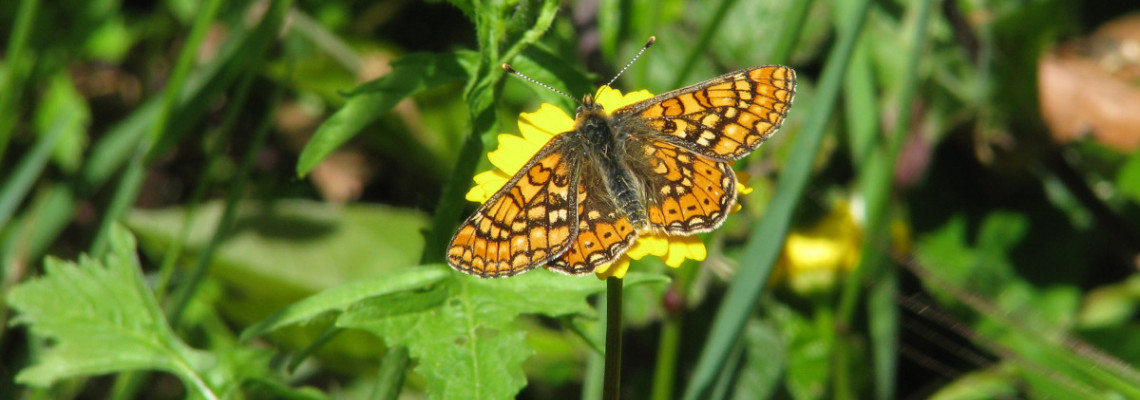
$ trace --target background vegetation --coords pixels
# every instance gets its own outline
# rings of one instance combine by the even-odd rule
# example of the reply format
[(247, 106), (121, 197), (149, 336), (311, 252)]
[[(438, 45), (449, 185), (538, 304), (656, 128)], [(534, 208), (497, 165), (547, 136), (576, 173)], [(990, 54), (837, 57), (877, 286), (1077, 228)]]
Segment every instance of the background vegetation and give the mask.
[(755, 64), (787, 64), (798, 70), (799, 90), (788, 121), (779, 134), (740, 164), (755, 188), (721, 230), (708, 236), (709, 260), (672, 270), (653, 259), (636, 263), (626, 280), (623, 391), (627, 398), (1140, 398), (1137, 304), (1140, 299), (1140, 121), (1140, 33), (1124, 2), (932, 0), (775, 1), (418, 1), (23, 0), (0, 3), (0, 229), (2, 348), (0, 398), (598, 398), (601, 384), (600, 281), (535, 271), (511, 279), (479, 280), (441, 266), (443, 245), (472, 205), (462, 198), (499, 132), (515, 132), (517, 114), (549, 101), (571, 111), (574, 102), (502, 73), (502, 62), (572, 95), (586, 94), (613, 75), (652, 34), (659, 42), (617, 82), (618, 88), (665, 91)]

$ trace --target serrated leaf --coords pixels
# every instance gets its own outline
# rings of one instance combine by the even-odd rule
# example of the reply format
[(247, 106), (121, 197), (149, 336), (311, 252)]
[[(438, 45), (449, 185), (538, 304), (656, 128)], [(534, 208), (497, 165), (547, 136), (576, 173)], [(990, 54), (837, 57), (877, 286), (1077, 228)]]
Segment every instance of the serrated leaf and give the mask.
[(823, 397), (833, 376), (833, 368), (832, 364), (835, 348), (834, 333), (827, 331), (828, 326), (815, 321), (784, 304), (773, 302), (768, 304), (771, 317), (785, 337), (784, 351), (785, 373), (783, 378), (785, 388), (791, 399), (814, 399)]
[[(336, 323), (338, 327), (364, 329), (382, 337), (389, 346), (407, 346), (412, 356), (419, 360), (418, 370), (428, 381), (429, 393), (435, 399), (468, 398), (511, 398), (526, 384), (521, 365), (534, 351), (526, 344), (523, 329), (512, 323), (519, 314), (539, 314), (553, 317), (570, 316), (595, 316), (594, 311), (586, 301), (587, 297), (605, 290), (605, 284), (595, 279), (566, 277), (545, 270), (535, 271), (514, 278), (493, 280), (472, 277), (455, 272), (442, 264), (410, 268), (404, 271), (327, 290), (290, 306), (243, 332), (242, 339), (249, 339), (292, 324), (302, 323), (333, 313), (342, 312)], [(651, 283), (668, 283), (664, 275), (633, 272), (622, 281), (625, 287)]]
[[(434, 399), (511, 399), (526, 383), (521, 364), (535, 352), (526, 342), (524, 331), (511, 323), (519, 314), (539, 314), (554, 317), (574, 315), (594, 315), (594, 311), (586, 301), (589, 296), (604, 291), (606, 284), (595, 279), (566, 277), (543, 269), (507, 279), (482, 279), (450, 272), (450, 278), (439, 283), (449, 296), (439, 306), (418, 312), (392, 314), (377, 310), (374, 305), (364, 304), (348, 309), (337, 321), (338, 327), (363, 329), (381, 336), (390, 346), (407, 346), (412, 357), (418, 360), (417, 372), (426, 378), (429, 394)], [(668, 282), (664, 276), (630, 273), (623, 282), (625, 286), (651, 282)]]
[(217, 397), (207, 385), (203, 376), (195, 371), (196, 366), (213, 365), (212, 356), (192, 349), (179, 340), (167, 323), (157, 303), (144, 285), (135, 251), (135, 241), (125, 228), (116, 225), (112, 230), (112, 251), (101, 261), (82, 256), (77, 263), (50, 259), (45, 262), (45, 276), (24, 283), (14, 288), (7, 299), (18, 313), (15, 322), (27, 325), (34, 335), (49, 338), (54, 342), (31, 366), (21, 371), (16, 378), (16, 382), (43, 387), (65, 378), (132, 370), (159, 370), (169, 372), (181, 378), (186, 385), (207, 398)]
[(351, 92), (344, 106), (335, 113), (320, 126), (306, 145), (298, 159), (297, 172), (299, 176), (304, 176), (319, 164), (322, 160), (355, 135), (368, 124), (379, 118), (402, 100), (423, 90), (446, 83), (464, 80), (468, 75), (467, 69), (474, 57), (473, 53), (460, 53), (435, 54), (421, 53), (407, 55), (391, 64), (392, 70), (384, 76), (363, 84)]

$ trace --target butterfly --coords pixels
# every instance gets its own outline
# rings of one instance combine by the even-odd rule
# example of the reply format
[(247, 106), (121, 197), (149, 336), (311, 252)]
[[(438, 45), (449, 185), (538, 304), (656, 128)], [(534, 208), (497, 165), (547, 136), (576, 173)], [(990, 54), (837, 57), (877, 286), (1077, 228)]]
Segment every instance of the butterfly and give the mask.
[(585, 95), (575, 115), (575, 129), (554, 136), (500, 189), (458, 228), (445, 255), (450, 266), (462, 272), (482, 277), (507, 277), (544, 265), (557, 272), (581, 276), (614, 261), (628, 250), (640, 234), (691, 235), (719, 228), (736, 201), (737, 181), (730, 163), (748, 155), (780, 127), (793, 101), (796, 84), (795, 72), (786, 66), (768, 65), (744, 69), (634, 103), (607, 114), (591, 95)]

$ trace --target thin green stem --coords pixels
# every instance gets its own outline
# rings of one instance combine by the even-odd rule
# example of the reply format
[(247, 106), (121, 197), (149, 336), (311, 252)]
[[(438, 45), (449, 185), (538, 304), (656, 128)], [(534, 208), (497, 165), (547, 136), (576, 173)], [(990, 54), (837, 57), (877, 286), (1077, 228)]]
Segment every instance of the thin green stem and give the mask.
[(143, 158), (145, 153), (144, 149), (149, 141), (143, 140), (135, 154), (128, 163), (124, 171), (106, 212), (101, 221), (100, 226), (92, 243), (89, 254), (95, 257), (102, 257), (107, 248), (111, 232), (111, 228), (130, 207), (134, 202), (145, 178), (145, 168)]
[(468, 205), (463, 195), (470, 186), (480, 159), (484, 154), (482, 136), (494, 132), (498, 132), (500, 124), (495, 111), (495, 106), (499, 99), (505, 71), (500, 67), (504, 62), (508, 62), (528, 46), (536, 41), (551, 25), (560, 2), (548, 0), (543, 2), (542, 9), (533, 27), (522, 35), (521, 39), (500, 54), (498, 45), (504, 34), (501, 22), (488, 19), (493, 15), (499, 15), (500, 10), (479, 8), (491, 6), (477, 2), (475, 15), (477, 30), (480, 34), (480, 62), (465, 89), (464, 97), (472, 116), (470, 133), (465, 139), (458, 159), (444, 187), (434, 213), (421, 258), (421, 263), (441, 262), (453, 229)]
[(66, 130), (69, 120), (65, 118), (61, 118), (53, 123), (46, 134), (40, 138), (30, 152), (25, 155), (20, 161), (13, 173), (11, 173), (0, 188), (0, 227), (5, 227), (19, 205), (24, 199), (48, 163), (52, 152)]
[(897, 100), (899, 106), (898, 119), (894, 131), (884, 144), (867, 159), (867, 164), (861, 175), (862, 192), (866, 202), (866, 239), (863, 243), (859, 267), (855, 270), (852, 277), (846, 281), (839, 309), (839, 322), (850, 323), (853, 317), (858, 298), (864, 279), (876, 271), (867, 265), (873, 259), (886, 260), (882, 253), (889, 247), (889, 239), (886, 233), (886, 221), (893, 171), (898, 155), (910, 126), (909, 120), (918, 83), (918, 67), (926, 40), (927, 26), (932, 0), (924, 0), (918, 4), (912, 39), (910, 54)]
[(657, 360), (654, 375), (653, 385), (650, 399), (657, 400), (668, 400), (673, 398), (673, 387), (675, 383), (674, 379), (681, 337), (681, 319), (679, 315), (672, 315), (665, 318), (661, 330), (657, 354)]
[(321, 348), (329, 342), (336, 338), (345, 329), (336, 327), (335, 322), (329, 324), (324, 330), (303, 349), (297, 352), (290, 358), (289, 362), (286, 366), (286, 370), (292, 373), (306, 360), (314, 354)]
[(409, 352), (406, 347), (401, 346), (388, 349), (382, 361), (377, 383), (376, 390), (371, 398), (376, 399), (393, 400), (397, 398), (401, 390), (407, 368), (406, 367), (409, 361)]
[(242, 195), (255, 159), (264, 146), (272, 126), (272, 114), (277, 108), (283, 94), (283, 86), (276, 86), (268, 108), (257, 129), (253, 140), (244, 156), (233, 183), (229, 189), (222, 217), (218, 223), (209, 242), (198, 257), (196, 263), (189, 273), (185, 281), (180, 284), (173, 294), (172, 301), (167, 312), (170, 324), (175, 327), (180, 326), (180, 317), (199, 286), (207, 274), (214, 252), (232, 225), (236, 213), (238, 201)]
[(11, 138), (11, 133), (18, 115), (14, 108), (18, 98), (22, 92), (22, 87), (30, 65), (24, 64), (34, 62), (25, 54), (30, 31), (37, 15), (39, 0), (21, 0), (17, 9), (14, 25), (8, 44), (4, 59), (6, 64), (0, 77), (0, 160), (2, 160)]
[(868, 330), (871, 346), (871, 354), (874, 371), (874, 391), (877, 399), (885, 400), (895, 398), (895, 389), (897, 378), (899, 323), (899, 310), (895, 302), (895, 296), (899, 290), (899, 279), (898, 268), (887, 268), (878, 275), (878, 279), (872, 286), (867, 296)]
[(364, 63), (363, 58), (347, 43), (328, 29), (312, 19), (307, 13), (297, 9), (290, 9), (288, 15), (294, 31), (307, 37), (332, 59), (338, 62), (341, 66), (355, 74), (359, 74), (361, 67)]
[[(910, 128), (910, 115), (919, 80), (918, 69), (926, 43), (927, 26), (932, 10), (932, 0), (924, 0), (917, 3), (912, 15), (913, 25), (908, 59), (897, 99), (899, 107), (898, 118), (894, 131), (886, 142), (869, 148), (869, 156), (861, 163), (866, 167), (861, 171), (860, 180), (861, 191), (865, 200), (865, 239), (862, 244), (858, 267), (845, 282), (838, 306), (837, 322), (843, 326), (852, 326), (864, 283), (873, 276), (881, 276), (889, 261), (886, 252), (890, 250), (889, 220), (890, 198), (895, 165), (903, 142)], [(895, 397), (893, 384), (896, 373), (896, 344), (898, 315), (896, 308), (884, 304), (883, 293), (873, 294), (867, 304), (873, 342), (872, 357), (876, 380), (874, 384), (876, 398), (887, 399)], [(883, 280), (896, 280), (897, 274), (882, 275)], [(888, 282), (881, 285), (885, 288), (895, 288)]]
[[(75, 195), (70, 186), (61, 183), (45, 185), (33, 198), (18, 217), (12, 219), (2, 232), (5, 241), (0, 245), (0, 263), (9, 267), (16, 266), (27, 266), (32, 264), (29, 260), (35, 259), (45, 251), (52, 239), (58, 236), (65, 226), (73, 221), (74, 212)], [(27, 271), (17, 271), (9, 269), (5, 271), (5, 284), (14, 284)]]
[(606, 320), (606, 343), (603, 394), (603, 400), (620, 400), (621, 365), (622, 331), (622, 294), (623, 290), (622, 279), (611, 277), (607, 279)]
[(767, 62), (774, 64), (785, 64), (789, 61), (803, 31), (803, 27), (805, 23), (814, 0), (801, 0), (790, 3), (791, 8), (787, 15), (786, 20), (789, 24), (790, 28), (783, 30), (771, 57)]
[[(681, 333), (683, 326), (683, 316), (686, 309), (690, 291), (696, 274), (700, 267), (699, 262), (688, 260), (676, 271), (671, 289), (678, 298), (680, 309), (673, 311), (664, 319), (661, 329), (652, 389), (650, 399), (657, 400), (668, 400), (674, 398), (673, 390), (676, 384), (676, 373), (681, 344)], [(714, 252), (719, 241), (715, 235), (704, 235), (703, 240), (710, 242), (710, 252)]]
[(717, 378), (713, 387), (710, 391), (709, 399), (725, 399), (735, 384), (739, 375), (740, 367), (744, 360), (745, 352), (745, 344), (738, 340), (729, 352), (723, 362), (724, 366), (723, 371)]
[(685, 84), (689, 74), (691, 73), (697, 61), (703, 58), (701, 53), (708, 49), (713, 37), (717, 33), (717, 28), (721, 26), (729, 11), (735, 3), (735, 0), (720, 0), (712, 17), (704, 24), (705, 28), (695, 44), (689, 48), (692, 49), (686, 57), (684, 62), (678, 70), (670, 87), (680, 87)]
[[(153, 142), (157, 143), (165, 132), (170, 117), (188, 77), (203, 40), (221, 5), (222, 0), (206, 0), (201, 6), (173, 69), (166, 87), (163, 93), (162, 102), (159, 112), (148, 131), (148, 135)], [(148, 154), (148, 158), (153, 158), (154, 154)]]
[[(603, 384), (605, 380), (605, 354), (604, 344), (598, 344), (594, 351), (590, 352), (587, 361), (583, 379), (581, 400), (601, 400), (603, 392)], [(605, 335), (606, 325), (604, 320), (596, 324), (595, 337), (601, 337)], [(599, 310), (607, 308), (607, 301), (605, 295), (599, 299), (597, 306)], [(597, 340), (587, 340), (592, 343)]]
[(190, 68), (204, 38), (208, 28), (221, 4), (221, 0), (209, 0), (203, 5), (184, 46), (180, 52), (176, 66), (164, 91), (162, 106), (151, 126), (147, 137), (141, 141), (135, 151), (139, 153), (133, 156), (116, 191), (112, 202), (102, 220), (91, 249), (91, 254), (96, 257), (101, 256), (110, 234), (110, 227), (121, 218), (137, 198), (145, 172), (146, 159), (153, 157), (153, 146), (165, 132), (167, 123), (183, 87), (185, 87)]
[(255, 74), (252, 70), (247, 73), (239, 84), (235, 94), (233, 104), (229, 106), (224, 120), (221, 126), (205, 139), (205, 153), (209, 155), (209, 159), (191, 196), (186, 205), (186, 211), (177, 237), (165, 253), (159, 269), (158, 280), (155, 286), (155, 293), (160, 302), (166, 294), (167, 289), (183, 247), (187, 239), (198, 208), (202, 202), (208, 190), (214, 183), (213, 178), (219, 164), (226, 158), (220, 148), (222, 143), (227, 142), (239, 118), (245, 110), (244, 106), (254, 79)]

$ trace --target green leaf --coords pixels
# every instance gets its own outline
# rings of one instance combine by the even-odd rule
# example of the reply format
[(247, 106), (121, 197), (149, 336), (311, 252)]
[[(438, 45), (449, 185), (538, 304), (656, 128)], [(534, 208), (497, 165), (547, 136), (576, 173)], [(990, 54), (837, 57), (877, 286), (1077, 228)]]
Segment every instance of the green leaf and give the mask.
[(157, 303), (144, 285), (135, 251), (135, 240), (124, 228), (115, 225), (112, 232), (111, 252), (101, 261), (82, 256), (77, 263), (50, 259), (45, 262), (45, 276), (25, 282), (12, 290), (7, 299), (19, 314), (14, 321), (27, 325), (34, 335), (50, 339), (53, 344), (29, 367), (21, 371), (15, 379), (19, 383), (45, 387), (61, 379), (131, 370), (162, 370), (178, 376), (188, 386), (206, 398), (217, 398), (201, 372), (215, 363), (210, 355), (192, 349), (179, 340), (167, 323)]
[[(364, 329), (383, 337), (390, 346), (406, 346), (419, 363), (416, 371), (426, 379), (431, 399), (511, 399), (526, 383), (521, 364), (535, 352), (526, 342), (523, 330), (511, 322), (521, 314), (539, 314), (553, 317), (577, 315), (595, 315), (586, 300), (588, 296), (602, 292), (606, 284), (590, 277), (575, 278), (559, 275), (546, 270), (538, 270), (508, 279), (483, 279), (452, 272), (450, 279), (440, 283), (448, 294), (447, 299), (437, 307), (418, 312), (388, 315), (369, 303), (351, 308), (338, 319), (337, 326)], [(667, 282), (663, 275), (631, 274), (623, 282), (625, 286), (651, 282)]]
[(63, 136), (54, 148), (53, 155), (54, 162), (63, 170), (70, 173), (75, 172), (82, 161), (83, 152), (88, 140), (86, 129), (91, 120), (90, 111), (86, 101), (74, 85), (68, 73), (64, 72), (52, 77), (47, 90), (34, 115), (36, 130), (45, 135), (55, 129), (62, 129)]
[(784, 357), (786, 370), (783, 379), (786, 391), (793, 399), (814, 399), (823, 398), (833, 377), (834, 370), (831, 364), (835, 358), (836, 346), (831, 325), (822, 324), (784, 304), (773, 302), (767, 304), (772, 319), (784, 336)]
[(441, 54), (416, 53), (408, 55), (391, 64), (392, 70), (384, 76), (363, 84), (351, 92), (345, 105), (322, 124), (302, 151), (297, 164), (297, 175), (303, 176), (312, 170), (326, 157), (372, 122), (379, 118), (402, 100), (426, 89), (447, 83), (467, 79), (469, 66), (473, 61), (475, 55), (465, 52)]
[(1010, 376), (999, 369), (991, 369), (968, 373), (946, 385), (933, 394), (929, 398), (933, 400), (960, 400), (1010, 398), (1018, 398), (1021, 393)]
[(762, 321), (758, 319), (750, 319), (741, 335), (746, 347), (746, 354), (740, 375), (732, 392), (732, 399), (744, 400), (749, 399), (762, 399), (771, 398), (780, 389), (781, 378), (788, 361), (787, 348), (780, 333), (771, 321)]
[[(246, 202), (238, 204), (229, 233), (216, 247), (209, 269), (209, 277), (224, 288), (213, 303), (230, 322), (240, 327), (252, 325), (291, 304), (319, 292), (357, 281), (369, 281), (378, 276), (391, 276), (416, 264), (423, 245), (422, 229), (426, 226), (426, 216), (415, 210), (371, 204), (334, 205), (308, 200), (280, 200), (271, 202)], [(187, 210), (184, 206), (156, 210), (134, 210), (128, 215), (127, 224), (139, 237), (142, 249), (159, 258), (179, 237)], [(358, 331), (340, 333), (335, 339), (320, 347), (318, 357), (341, 368), (351, 369), (366, 363), (372, 364), (384, 347), (373, 335)], [(222, 202), (210, 202), (198, 207), (184, 242), (183, 264), (193, 264), (205, 248), (222, 216)], [(310, 345), (333, 319), (328, 316), (319, 323), (297, 326), (276, 332), (269, 340), (285, 349), (300, 349)]]
[[(400, 270), (416, 263), (423, 245), (421, 231), (427, 224), (425, 215), (413, 210), (370, 204), (353, 204), (342, 206), (307, 200), (281, 200), (270, 203), (246, 202), (238, 205), (231, 233), (217, 249), (211, 269), (212, 276), (240, 289), (241, 297), (280, 300), (290, 303), (314, 293), (350, 282)], [(132, 210), (125, 223), (138, 234), (144, 250), (151, 254), (161, 255), (178, 237), (187, 209), (182, 207), (152, 210)], [(223, 203), (216, 201), (198, 206), (185, 243), (187, 257), (193, 257), (206, 246), (223, 212)], [(313, 268), (319, 268), (321, 272), (314, 275)]]
[(437, 284), (449, 275), (444, 269), (431, 267), (409, 267), (400, 272), (378, 276), (371, 279), (355, 282), (324, 291), (293, 304), (279, 311), (272, 316), (245, 330), (240, 337), (244, 341), (289, 325), (306, 322), (335, 311), (344, 311), (354, 304), (369, 299), (411, 292), (421, 289), (427, 289)]
[(98, 60), (111, 63), (118, 63), (122, 61), (133, 45), (137, 42), (139, 34), (129, 29), (123, 15), (117, 14), (106, 17), (104, 21), (91, 31), (90, 35), (83, 45), (85, 53)]
[(1118, 172), (1116, 179), (1116, 183), (1120, 192), (1136, 203), (1140, 203), (1140, 151), (1132, 154)]
[(466, 17), (474, 22), (475, 19), (474, 14), (474, 9), (473, 0), (448, 0), (448, 2), (460, 10)]
[[(595, 279), (567, 277), (544, 270), (536, 271), (508, 279), (482, 279), (460, 274), (443, 265), (426, 265), (327, 290), (290, 306), (243, 332), (242, 339), (248, 339), (294, 324), (310, 322), (333, 313), (341, 313), (336, 322), (337, 327), (363, 329), (382, 337), (389, 346), (406, 346), (419, 363), (417, 371), (426, 378), (431, 396), (436, 399), (467, 398), (512, 398), (526, 384), (521, 364), (535, 352), (526, 342), (523, 328), (513, 322), (521, 314), (539, 314), (553, 317), (574, 316), (594, 316), (594, 311), (586, 301), (587, 297), (605, 290), (605, 284)], [(640, 284), (669, 282), (665, 275), (630, 273), (623, 282), (626, 287)]]

